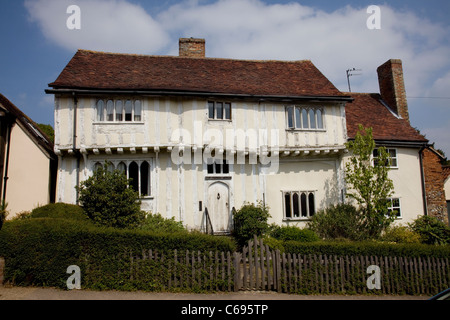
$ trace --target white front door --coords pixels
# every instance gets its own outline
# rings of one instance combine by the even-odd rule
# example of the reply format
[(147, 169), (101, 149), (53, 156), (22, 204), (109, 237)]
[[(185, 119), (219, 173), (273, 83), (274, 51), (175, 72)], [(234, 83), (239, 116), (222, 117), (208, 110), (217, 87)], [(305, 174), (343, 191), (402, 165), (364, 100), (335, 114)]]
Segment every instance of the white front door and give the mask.
[(208, 191), (208, 211), (211, 221), (212, 226), (215, 233), (228, 232), (230, 231), (230, 220), (229, 197), (229, 189), (227, 185), (221, 182), (216, 182), (209, 186)]

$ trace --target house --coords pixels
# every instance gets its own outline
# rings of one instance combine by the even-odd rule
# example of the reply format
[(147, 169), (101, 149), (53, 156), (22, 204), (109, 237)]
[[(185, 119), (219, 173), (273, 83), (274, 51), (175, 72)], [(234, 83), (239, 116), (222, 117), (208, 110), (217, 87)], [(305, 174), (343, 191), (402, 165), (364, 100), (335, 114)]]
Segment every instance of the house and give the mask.
[(53, 151), (53, 145), (36, 124), (4, 96), (0, 93), (0, 172), (1, 176), (0, 187), (1, 203), (5, 202), (9, 213), (8, 220), (21, 212), (30, 211), (38, 206), (47, 204), (54, 201), (56, 177), (57, 159)]
[[(77, 203), (78, 196), (75, 186), (92, 174), (96, 167), (108, 160), (112, 169), (119, 169), (132, 179), (131, 187), (139, 192), (144, 210), (175, 218), (194, 230), (205, 227), (206, 211), (215, 232), (229, 232), (232, 226), (232, 208), (239, 208), (246, 202), (262, 201), (271, 208), (271, 223), (303, 225), (318, 209), (345, 200), (344, 161), (348, 154), (345, 143), (354, 136), (357, 123), (375, 126), (376, 141), (390, 147), (397, 162), (392, 174), (397, 189), (396, 197), (392, 199), (392, 210), (401, 208), (400, 221), (410, 221), (424, 212), (419, 151), (428, 143), (398, 112), (379, 96), (340, 92), (309, 60), (293, 61), (220, 59), (205, 57), (205, 43), (204, 39), (182, 38), (179, 44), (179, 56), (158, 56), (109, 53), (79, 50), (46, 92), (55, 95), (55, 151), (58, 156), (57, 202)], [(366, 111), (375, 107), (371, 118)], [(384, 117), (377, 122), (378, 115)]]
[(443, 168), (443, 172), (444, 188), (446, 198), (447, 214), (447, 218), (450, 222), (450, 166), (447, 165), (442, 167)]

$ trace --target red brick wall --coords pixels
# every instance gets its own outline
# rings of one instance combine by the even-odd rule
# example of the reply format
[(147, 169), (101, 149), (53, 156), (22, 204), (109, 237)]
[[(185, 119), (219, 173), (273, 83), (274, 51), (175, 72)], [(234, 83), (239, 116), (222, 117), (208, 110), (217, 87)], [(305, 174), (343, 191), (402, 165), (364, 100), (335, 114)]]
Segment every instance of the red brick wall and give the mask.
[(423, 154), (423, 165), (427, 206), (428, 215), (436, 217), (447, 224), (448, 224), (447, 206), (446, 203), (444, 187), (444, 178), (442, 165), (438, 156), (434, 152), (429, 149), (424, 149)]
[(377, 68), (380, 91), (382, 97), (393, 111), (409, 122), (409, 115), (406, 96), (402, 65), (402, 61), (398, 59), (392, 59)]
[(179, 41), (179, 56), (186, 57), (195, 57), (204, 58), (205, 56), (205, 40), (203, 39), (191, 38), (180, 38)]

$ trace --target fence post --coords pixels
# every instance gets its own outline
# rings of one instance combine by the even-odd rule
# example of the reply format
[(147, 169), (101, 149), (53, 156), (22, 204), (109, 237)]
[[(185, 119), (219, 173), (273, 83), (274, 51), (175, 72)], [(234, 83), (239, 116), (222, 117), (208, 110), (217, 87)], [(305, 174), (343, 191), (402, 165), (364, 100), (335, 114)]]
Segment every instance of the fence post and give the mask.
[(3, 257), (0, 257), (0, 286), (3, 286), (4, 279), (4, 275), (5, 259)]
[(240, 255), (238, 252), (234, 252), (234, 267), (235, 271), (234, 278), (234, 290), (235, 292), (239, 291), (240, 287)]

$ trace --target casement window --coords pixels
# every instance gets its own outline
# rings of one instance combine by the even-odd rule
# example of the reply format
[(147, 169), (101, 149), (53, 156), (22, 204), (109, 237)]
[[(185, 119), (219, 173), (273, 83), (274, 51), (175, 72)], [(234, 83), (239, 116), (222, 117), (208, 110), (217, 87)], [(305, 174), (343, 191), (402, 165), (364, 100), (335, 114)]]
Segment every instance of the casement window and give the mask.
[(323, 112), (323, 108), (311, 107), (289, 106), (286, 109), (287, 128), (293, 130), (324, 130)]
[(209, 101), (208, 104), (208, 118), (211, 120), (231, 120), (231, 104), (232, 103), (228, 102)]
[(399, 218), (401, 217), (401, 212), (400, 199), (398, 198), (390, 198), (388, 199), (387, 200), (388, 208), (388, 212), (391, 213), (394, 211), (396, 212), (396, 217)]
[(283, 191), (283, 197), (284, 219), (306, 219), (312, 217), (315, 213), (315, 191)]
[[(108, 162), (107, 166), (107, 170), (111, 172), (114, 170), (118, 170), (126, 175), (127, 179), (131, 179), (130, 185), (134, 190), (138, 192), (140, 197), (146, 197), (151, 196), (150, 164), (148, 161), (142, 160), (124, 160), (119, 162)], [(98, 161), (94, 165), (94, 171), (103, 166), (103, 162)]]
[(104, 100), (99, 98), (96, 103), (95, 110), (96, 108), (96, 121), (101, 122), (142, 122), (142, 105), (141, 100), (123, 99), (108, 99)]
[[(387, 148), (386, 151), (389, 155), (389, 161), (388, 166), (392, 168), (398, 168), (398, 162), (397, 153), (397, 149)], [(374, 149), (373, 152), (373, 162), (375, 166), (378, 162), (378, 157), (379, 151), (378, 149)]]
[(229, 174), (229, 165), (226, 160), (218, 160), (208, 159), (207, 166), (207, 173), (211, 175)]

